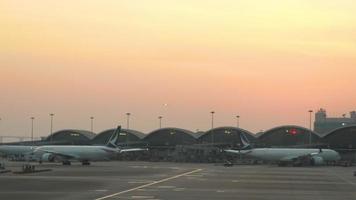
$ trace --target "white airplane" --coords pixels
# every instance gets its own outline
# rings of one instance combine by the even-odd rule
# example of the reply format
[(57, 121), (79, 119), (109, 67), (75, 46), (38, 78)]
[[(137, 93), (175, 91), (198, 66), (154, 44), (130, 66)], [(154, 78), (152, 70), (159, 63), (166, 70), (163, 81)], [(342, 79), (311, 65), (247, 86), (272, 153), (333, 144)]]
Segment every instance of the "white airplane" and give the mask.
[(224, 150), (224, 151), (229, 153), (242, 154), (248, 155), (255, 158), (266, 161), (270, 161), (277, 162), (281, 166), (291, 164), (295, 166), (307, 164), (312, 165), (322, 165), (326, 162), (335, 162), (340, 160), (340, 156), (338, 152), (330, 149), (310, 149), (302, 148), (304, 149), (294, 148), (255, 148), (247, 149), (250, 145), (247, 138), (242, 134), (240, 136), (242, 143), (244, 147), (243, 150), (232, 150), (234, 149)]
[(110, 138), (105, 146), (87, 145), (48, 145), (36, 147), (33, 152), (33, 153), (38, 159), (40, 163), (48, 161), (49, 162), (58, 161), (62, 161), (63, 165), (70, 165), (72, 160), (74, 160), (82, 162), (82, 165), (90, 165), (90, 161), (107, 161), (112, 159), (118, 154), (125, 152), (141, 151), (145, 151), (149, 149), (135, 148), (122, 149), (117, 146), (116, 143), (120, 135), (121, 127), (119, 126)]
[(36, 148), (35, 146), (31, 146), (15, 145), (0, 145), (0, 154), (7, 157), (22, 158), (23, 156), (23, 158), (32, 153), (35, 148)]

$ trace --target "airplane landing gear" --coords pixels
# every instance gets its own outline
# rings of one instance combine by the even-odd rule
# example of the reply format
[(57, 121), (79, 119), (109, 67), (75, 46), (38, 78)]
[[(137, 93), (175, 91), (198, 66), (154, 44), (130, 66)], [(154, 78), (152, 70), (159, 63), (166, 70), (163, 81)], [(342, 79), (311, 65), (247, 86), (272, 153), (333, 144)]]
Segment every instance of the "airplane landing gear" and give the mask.
[(65, 165), (71, 165), (71, 162), (69, 161), (63, 161), (62, 164)]
[(284, 167), (288, 166), (288, 162), (283, 161), (279, 161), (278, 164), (279, 167)]
[(90, 162), (88, 161), (82, 161), (82, 165), (90, 165)]

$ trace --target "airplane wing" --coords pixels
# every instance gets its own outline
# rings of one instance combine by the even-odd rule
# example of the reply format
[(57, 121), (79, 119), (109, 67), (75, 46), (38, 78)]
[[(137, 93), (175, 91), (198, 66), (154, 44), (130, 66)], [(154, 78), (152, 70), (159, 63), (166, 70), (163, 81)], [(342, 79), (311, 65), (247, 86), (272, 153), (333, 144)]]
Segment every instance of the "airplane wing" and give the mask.
[(39, 149), (37, 150), (40, 151), (41, 151), (45, 153), (49, 153), (54, 155), (60, 157), (67, 159), (78, 159), (78, 156), (70, 154), (59, 153), (59, 152), (49, 150)]
[(223, 151), (225, 151), (225, 152), (237, 154), (247, 154), (251, 152), (252, 151), (246, 150), (238, 150), (228, 149)]
[(120, 153), (127, 152), (144, 151), (148, 151), (148, 150), (146, 147), (145, 149), (141, 148), (131, 148), (129, 149), (120, 149)]
[(301, 156), (285, 156), (287, 157), (283, 157), (283, 158), (279, 160), (282, 161), (293, 161), (291, 160), (296, 159), (300, 157)]
[(241, 152), (237, 150), (227, 149), (229, 150), (223, 150), (226, 152), (230, 153), (241, 154)]
[(301, 157), (312, 156), (310, 157), (316, 156), (320, 154), (320, 152), (313, 152), (311, 153), (310, 153), (302, 155), (296, 155), (283, 157), (283, 158), (279, 160), (281, 161), (292, 161), (294, 159), (303, 158)]

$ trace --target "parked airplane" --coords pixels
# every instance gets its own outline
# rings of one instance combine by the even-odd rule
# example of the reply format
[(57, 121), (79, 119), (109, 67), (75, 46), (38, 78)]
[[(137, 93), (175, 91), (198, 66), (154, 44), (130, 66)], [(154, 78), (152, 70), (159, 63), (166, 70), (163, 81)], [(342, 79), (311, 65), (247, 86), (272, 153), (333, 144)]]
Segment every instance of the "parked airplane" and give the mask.
[(226, 152), (238, 154), (244, 154), (261, 160), (278, 162), (280, 166), (291, 164), (295, 166), (302, 165), (322, 165), (326, 162), (335, 162), (340, 160), (340, 156), (338, 152), (330, 149), (310, 149), (302, 148), (304, 149), (292, 148), (251, 148), (247, 138), (242, 134), (240, 136), (243, 146), (242, 150), (235, 150), (231, 149), (227, 150), (223, 150)]
[(63, 165), (70, 165), (72, 160), (74, 160), (82, 162), (82, 165), (90, 165), (90, 161), (105, 161), (110, 160), (118, 154), (125, 152), (141, 151), (145, 151), (148, 149), (138, 148), (132, 148), (122, 149), (117, 146), (116, 143), (118, 141), (121, 130), (121, 126), (119, 126), (112, 135), (105, 146), (89, 145), (76, 145), (78, 146), (70, 145), (48, 145), (36, 147), (32, 153), (38, 158), (40, 163), (44, 161), (49, 161), (49, 162), (57, 160), (58, 161), (62, 161)]
[(0, 145), (0, 154), (3, 156), (15, 158), (20, 159), (25, 159), (25, 157), (33, 152), (33, 150), (37, 147), (33, 146), (13, 145)]

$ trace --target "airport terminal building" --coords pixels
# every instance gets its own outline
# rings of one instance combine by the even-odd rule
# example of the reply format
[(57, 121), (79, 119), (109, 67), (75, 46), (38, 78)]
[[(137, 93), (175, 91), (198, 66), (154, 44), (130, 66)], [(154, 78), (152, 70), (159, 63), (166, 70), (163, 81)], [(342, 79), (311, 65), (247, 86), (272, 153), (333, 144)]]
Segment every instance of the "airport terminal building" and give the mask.
[(327, 117), (327, 115), (326, 110), (321, 108), (315, 113), (314, 130), (316, 132), (322, 135), (324, 135), (330, 132), (339, 128), (345, 127), (347, 126), (356, 125), (356, 111), (351, 111), (350, 113), (350, 117), (346, 117), (346, 114), (343, 115), (343, 117)]
[[(342, 155), (343, 159), (351, 160), (356, 163), (356, 125), (351, 123), (354, 116), (352, 114), (351, 118), (346, 119), (350, 124), (341, 126), (322, 133), (304, 127), (293, 125), (287, 125), (275, 127), (257, 134), (251, 132), (240, 128), (229, 126), (218, 127), (205, 131), (193, 132), (189, 130), (173, 127), (161, 128), (148, 133), (144, 133), (130, 129), (122, 129), (117, 144), (120, 148), (142, 147), (150, 150), (142, 152), (131, 152), (120, 155), (117, 159), (130, 160), (165, 161), (184, 162), (221, 162), (227, 159), (231, 159), (231, 155), (228, 155), (222, 150), (227, 149), (240, 149), (244, 147), (244, 143), (241, 139), (243, 135), (253, 148), (328, 148), (336, 150)], [(89, 131), (72, 129), (59, 130), (40, 141), (11, 143), (18, 145), (34, 145), (38, 146), (45, 145), (105, 145), (115, 130), (116, 129), (112, 128), (96, 134)], [(320, 110), (317, 115), (323, 115), (323, 120), (327, 119), (324, 110)], [(314, 123), (320, 123), (319, 119)]]

